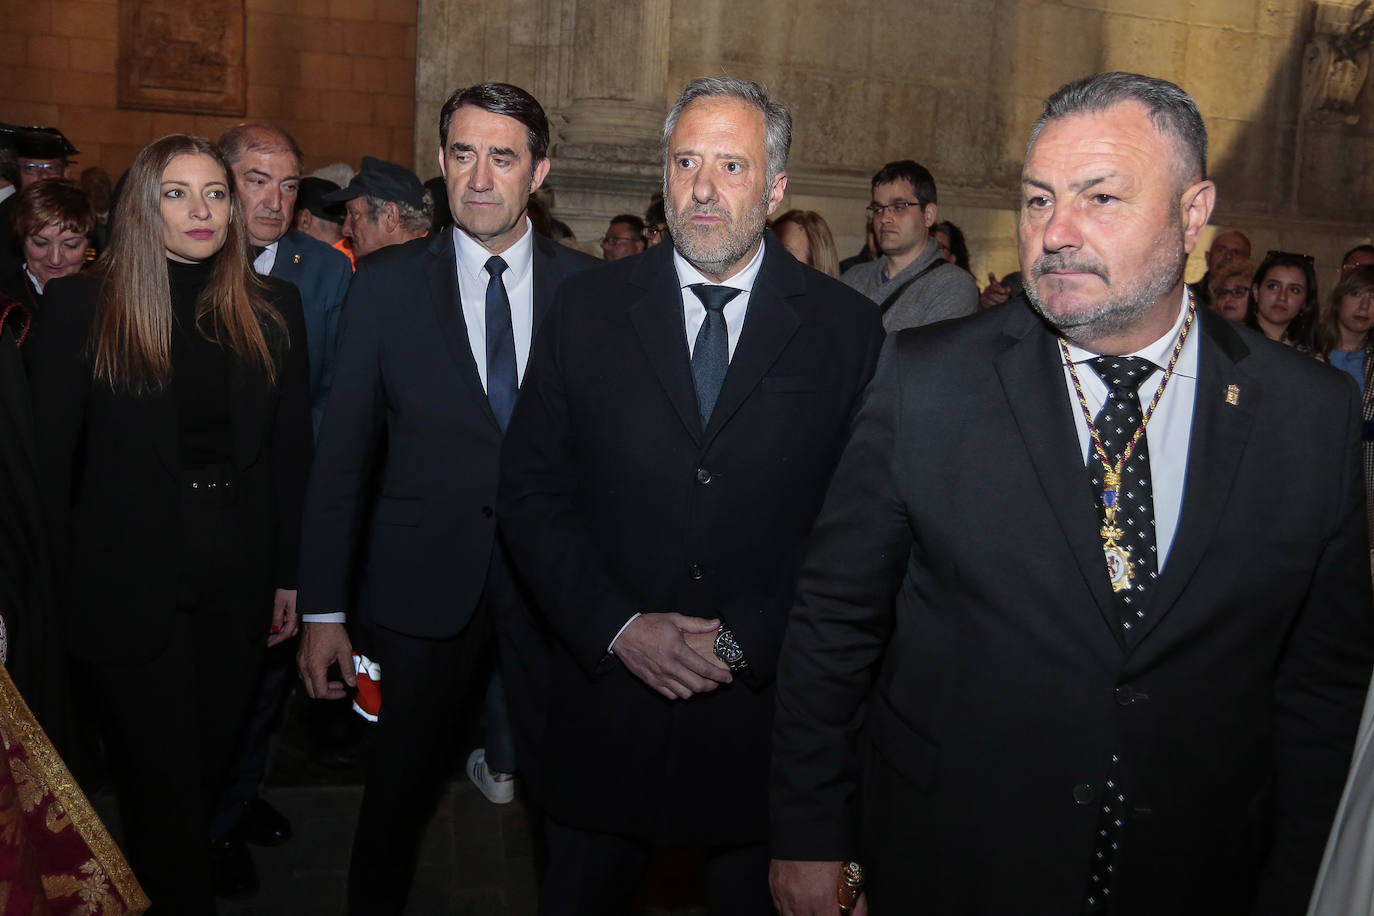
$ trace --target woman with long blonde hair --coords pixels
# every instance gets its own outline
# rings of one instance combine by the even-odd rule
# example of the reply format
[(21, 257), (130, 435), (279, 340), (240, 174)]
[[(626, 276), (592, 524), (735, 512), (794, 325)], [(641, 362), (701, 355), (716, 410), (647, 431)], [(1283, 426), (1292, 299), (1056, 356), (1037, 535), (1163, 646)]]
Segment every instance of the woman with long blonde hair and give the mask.
[(264, 649), (295, 633), (295, 561), (304, 484), (311, 453), (306, 346), (300, 299), (294, 287), (253, 273), (242, 211), (232, 193), (232, 173), (214, 146), (203, 138), (171, 134), (141, 150), (130, 169), (115, 217), (118, 231), (91, 272), (49, 282), (33, 338), (30, 369), (44, 510), (54, 546), (63, 640), (97, 702), (126, 834), (129, 859), (159, 913), (213, 913), (207, 833), (210, 811), (248, 706)]

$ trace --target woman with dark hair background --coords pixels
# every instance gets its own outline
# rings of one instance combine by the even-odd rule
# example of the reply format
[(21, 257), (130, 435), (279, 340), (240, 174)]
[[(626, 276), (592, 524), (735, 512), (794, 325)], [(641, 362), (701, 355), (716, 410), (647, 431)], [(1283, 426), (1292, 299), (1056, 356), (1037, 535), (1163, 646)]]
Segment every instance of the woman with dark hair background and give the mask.
[(64, 180), (46, 180), (30, 184), (17, 195), (12, 217), (13, 238), (19, 247), (20, 263), (18, 269), (0, 278), (0, 291), (35, 311), (41, 303), (44, 290), (48, 281), (75, 273), (84, 266), (96, 217), (86, 192), (77, 184)]
[(1245, 324), (1273, 340), (1305, 350), (1311, 349), (1318, 302), (1317, 281), (1311, 256), (1279, 251), (1269, 251), (1253, 277)]
[(264, 649), (296, 632), (295, 577), (301, 505), (311, 449), (305, 333), (299, 296), (294, 287), (253, 273), (242, 211), (232, 193), (232, 173), (214, 146), (203, 138), (172, 134), (139, 152), (118, 205), (118, 231), (92, 272), (52, 282), (36, 319), (30, 364), (42, 502), (53, 543), (63, 641), (96, 695), (132, 865), (160, 914), (213, 914), (207, 835), (210, 809), (244, 718)]
[(941, 220), (931, 226), (931, 237), (935, 239), (947, 261), (955, 264), (966, 271), (970, 271), (970, 263), (969, 254), (965, 237), (960, 228), (948, 220)]

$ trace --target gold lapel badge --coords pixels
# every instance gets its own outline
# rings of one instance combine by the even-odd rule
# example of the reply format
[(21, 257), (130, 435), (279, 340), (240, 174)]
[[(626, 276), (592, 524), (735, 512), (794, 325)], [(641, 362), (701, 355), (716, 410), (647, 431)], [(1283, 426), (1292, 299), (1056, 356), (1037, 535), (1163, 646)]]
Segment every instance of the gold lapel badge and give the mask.
[(293, 263), (299, 264), (301, 259), (299, 252), (293, 256)]
[(1240, 389), (1237, 385), (1232, 384), (1227, 389), (1225, 399), (1228, 405), (1234, 406), (1238, 405)]

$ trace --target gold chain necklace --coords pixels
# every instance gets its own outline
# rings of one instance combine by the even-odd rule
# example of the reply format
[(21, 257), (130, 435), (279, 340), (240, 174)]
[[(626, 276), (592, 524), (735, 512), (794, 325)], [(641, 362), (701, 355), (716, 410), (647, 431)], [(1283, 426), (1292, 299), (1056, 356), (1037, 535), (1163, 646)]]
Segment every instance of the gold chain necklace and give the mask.
[(1115, 523), (1122, 471), (1140, 440), (1171, 378), (1196, 314), (1195, 302), (1190, 288), (1188, 292), (1187, 313), (1163, 376), (1139, 424), (1115, 465), (1111, 461), (1096, 425), (1066, 342), (1062, 337), (1059, 341), (1092, 442), (1095, 453), (1103, 468), (1103, 486), (1102, 495), (1105, 523), (1100, 530), (1109, 577), (1114, 592), (1128, 590), (1135, 572), (1135, 564), (1130, 558), (1130, 549), (1117, 543), (1124, 533)]

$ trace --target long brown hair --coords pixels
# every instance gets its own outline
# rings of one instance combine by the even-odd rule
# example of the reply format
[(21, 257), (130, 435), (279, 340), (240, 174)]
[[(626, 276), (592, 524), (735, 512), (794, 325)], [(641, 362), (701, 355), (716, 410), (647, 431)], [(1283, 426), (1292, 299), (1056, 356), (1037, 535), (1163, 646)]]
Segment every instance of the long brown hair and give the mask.
[(221, 154), (207, 138), (175, 134), (162, 137), (141, 150), (130, 167), (114, 216), (115, 228), (109, 245), (94, 267), (101, 283), (100, 305), (93, 332), (94, 377), (116, 388), (137, 393), (164, 388), (173, 376), (170, 355), (172, 306), (160, 203), (162, 175), (173, 159), (182, 155), (202, 155), (212, 158), (223, 171), (230, 194), (231, 210), (224, 243), (196, 310), (197, 326), (209, 337), (225, 345), (241, 361), (262, 371), (275, 383), (276, 367), (264, 327), (285, 342), (288, 333), (284, 319), (266, 299), (265, 286), (252, 269), (243, 211), (233, 188), (233, 174)]
[[(1374, 266), (1362, 266), (1353, 270), (1339, 281), (1320, 310), (1314, 348), (1318, 354), (1324, 358), (1329, 359), (1331, 352), (1338, 347), (1340, 340), (1339, 312), (1342, 300), (1348, 295), (1357, 294), (1374, 288)], [(1369, 347), (1370, 333), (1366, 332), (1365, 346)]]

